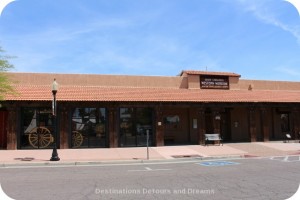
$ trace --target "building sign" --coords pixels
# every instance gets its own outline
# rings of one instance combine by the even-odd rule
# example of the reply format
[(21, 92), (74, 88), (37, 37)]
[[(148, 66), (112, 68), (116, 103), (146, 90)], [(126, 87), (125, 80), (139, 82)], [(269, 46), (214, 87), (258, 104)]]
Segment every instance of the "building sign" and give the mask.
[(215, 76), (207, 75), (205, 76), (201, 75), (200, 78), (200, 85), (201, 89), (229, 89), (229, 80), (228, 76)]

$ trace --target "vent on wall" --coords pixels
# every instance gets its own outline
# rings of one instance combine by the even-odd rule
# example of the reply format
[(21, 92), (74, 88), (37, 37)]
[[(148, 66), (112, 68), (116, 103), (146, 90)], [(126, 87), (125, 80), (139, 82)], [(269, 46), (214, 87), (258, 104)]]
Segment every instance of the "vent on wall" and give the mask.
[(249, 84), (248, 90), (251, 91), (253, 90), (254, 86), (253, 84)]

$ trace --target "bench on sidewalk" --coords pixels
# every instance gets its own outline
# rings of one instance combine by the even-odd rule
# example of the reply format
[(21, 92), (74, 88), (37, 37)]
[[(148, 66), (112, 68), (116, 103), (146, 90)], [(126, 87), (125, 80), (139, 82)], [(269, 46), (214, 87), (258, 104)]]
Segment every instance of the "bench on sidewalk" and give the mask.
[(223, 146), (222, 139), (219, 133), (215, 133), (213, 134), (205, 134), (205, 146), (209, 143), (213, 143), (214, 145), (217, 141), (218, 142), (220, 146), (222, 144)]

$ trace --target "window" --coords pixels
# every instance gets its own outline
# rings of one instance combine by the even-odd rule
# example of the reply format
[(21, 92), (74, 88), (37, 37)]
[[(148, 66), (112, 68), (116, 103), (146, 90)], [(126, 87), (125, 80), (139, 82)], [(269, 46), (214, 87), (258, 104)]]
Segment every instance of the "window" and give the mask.
[(95, 147), (106, 147), (107, 142), (106, 141), (106, 108), (76, 108), (73, 112), (72, 119), (71, 148), (79, 148), (86, 147), (84, 148)]
[(178, 125), (180, 125), (180, 117), (177, 115), (169, 115), (171, 116), (167, 116), (164, 118), (164, 122), (166, 129), (175, 129), (182, 128)]
[(54, 130), (53, 124), (52, 110), (49, 108), (23, 108), (21, 112), (22, 112), (21, 128), (20, 141), (20, 148), (25, 148), (29, 149), (36, 148), (51, 148), (54, 140), (53, 130)]

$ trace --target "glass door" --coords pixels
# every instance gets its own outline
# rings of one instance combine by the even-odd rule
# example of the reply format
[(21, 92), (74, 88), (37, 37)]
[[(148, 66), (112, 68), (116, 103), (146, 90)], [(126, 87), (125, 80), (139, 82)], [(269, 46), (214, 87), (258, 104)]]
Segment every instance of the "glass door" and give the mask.
[(146, 108), (137, 108), (136, 111), (136, 127), (137, 142), (137, 146), (147, 146), (147, 131), (149, 135), (149, 146), (153, 145), (152, 144), (153, 135), (152, 126), (152, 109)]
[(106, 108), (75, 108), (73, 112), (72, 119), (72, 131), (70, 136), (71, 142), (71, 148), (91, 148), (106, 147), (107, 142), (106, 131)]
[(133, 119), (134, 112), (133, 108), (121, 108), (120, 111), (120, 146), (136, 146), (136, 134), (134, 130), (134, 123), (133, 125), (134, 117)]
[(120, 146), (134, 147), (135, 146), (146, 146), (147, 144), (147, 132), (149, 135), (149, 145), (152, 145), (153, 137), (153, 133), (152, 129), (153, 125), (152, 114), (153, 112), (151, 108), (120, 108)]

